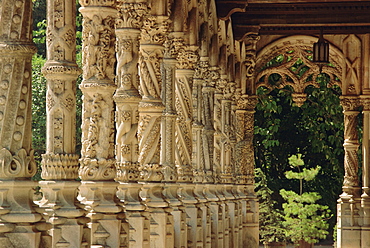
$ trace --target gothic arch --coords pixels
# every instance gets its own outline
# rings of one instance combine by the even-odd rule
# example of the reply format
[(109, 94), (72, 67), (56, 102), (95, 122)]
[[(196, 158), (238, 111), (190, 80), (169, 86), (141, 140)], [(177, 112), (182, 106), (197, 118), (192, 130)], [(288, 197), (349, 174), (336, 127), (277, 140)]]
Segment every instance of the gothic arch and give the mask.
[[(269, 76), (275, 73), (281, 75), (281, 81), (275, 86), (281, 88), (290, 85), (294, 90), (295, 94), (303, 95), (306, 87), (310, 85), (318, 87), (316, 80), (317, 76), (321, 73), (318, 65), (314, 64), (309, 57), (312, 56), (312, 47), (314, 42), (317, 42), (317, 38), (312, 36), (295, 35), (297, 36), (290, 36), (279, 39), (263, 47), (257, 54), (255, 72), (255, 89), (261, 86), (271, 88), (268, 82)], [(331, 83), (342, 87), (342, 68), (344, 55), (340, 49), (330, 43), (330, 66), (322, 66), (322, 73), (325, 73), (331, 77)], [(295, 71), (290, 68), (296, 64), (299, 59), (302, 62), (300, 68), (305, 67), (304, 73), (300, 75)], [(266, 66), (271, 60), (278, 56), (281, 56), (281, 62), (277, 64)]]

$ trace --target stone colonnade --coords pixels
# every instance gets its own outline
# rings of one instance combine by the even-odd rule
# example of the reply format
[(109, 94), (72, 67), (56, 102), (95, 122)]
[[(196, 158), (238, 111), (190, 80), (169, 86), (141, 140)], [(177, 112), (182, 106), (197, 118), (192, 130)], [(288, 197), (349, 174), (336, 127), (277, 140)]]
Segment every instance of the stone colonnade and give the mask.
[[(206, 247), (258, 247), (258, 203), (254, 192), (253, 117), (256, 98), (247, 94), (246, 84), (253, 76), (256, 36), (249, 36), (247, 41), (234, 41), (230, 21), (217, 20), (214, 1), (102, 0), (80, 0), (80, 11), (83, 17), (83, 69), (79, 69), (76, 63), (76, 26), (75, 22), (76, 6), (73, 0), (47, 0), (47, 61), (43, 69), (47, 82), (47, 147), (42, 159), (42, 179), (39, 183), (43, 196), (41, 200), (33, 201), (32, 193), (37, 184), (30, 179), (36, 172), (31, 143), (31, 58), (36, 51), (32, 41), (32, 0), (2, 0), (0, 7), (0, 150), (0, 241), (0, 247)], [(82, 70), (83, 78), (80, 87), (83, 93), (82, 147), (81, 156), (75, 151), (76, 101), (76, 79)]]

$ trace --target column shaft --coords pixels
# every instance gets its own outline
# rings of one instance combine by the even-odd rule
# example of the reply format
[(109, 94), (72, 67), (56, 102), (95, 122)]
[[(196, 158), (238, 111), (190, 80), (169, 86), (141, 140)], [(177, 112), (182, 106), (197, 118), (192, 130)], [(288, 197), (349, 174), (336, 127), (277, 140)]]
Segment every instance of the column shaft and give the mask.
[(114, 28), (117, 15), (116, 4), (115, 0), (97, 1), (88, 1), (80, 0), (81, 7), (80, 11), (83, 16), (83, 29), (82, 33), (83, 39), (83, 80), (80, 87), (83, 93), (82, 146), (79, 175), (82, 180), (78, 198), (84, 206), (89, 218), (87, 237), (90, 246), (100, 246), (119, 247), (127, 241), (127, 236), (123, 231), (127, 231), (122, 224), (121, 207), (117, 205), (116, 193), (118, 184), (113, 181), (116, 176), (115, 148), (114, 107), (113, 95), (116, 88), (114, 80), (115, 60), (115, 43), (116, 37)]
[(118, 17), (116, 23), (116, 28), (117, 44), (116, 48), (117, 56), (116, 80), (118, 88), (115, 93), (114, 98), (116, 105), (116, 154), (117, 176), (116, 180), (120, 183), (118, 190), (117, 195), (125, 212), (125, 219), (127, 228), (128, 242), (122, 247), (139, 248), (150, 248), (150, 224), (149, 215), (146, 211), (146, 208), (140, 195), (142, 188), (142, 184), (137, 183), (140, 178), (139, 163), (139, 156), (138, 126), (139, 116), (138, 107), (141, 97), (138, 91), (139, 85), (138, 67), (139, 55), (139, 41), (143, 20), (148, 13), (147, 3), (142, 1), (117, 1)]
[(1, 2), (0, 15), (0, 127), (0, 154), (1, 204), (0, 219), (1, 217), (0, 243), (2, 247), (29, 247), (34, 248), (39, 247), (40, 234), (31, 226), (42, 217), (34, 211), (31, 195), (36, 183), (29, 180), (36, 172), (36, 166), (33, 156), (33, 151), (31, 147), (32, 137), (31, 103), (32, 57), (36, 50), (32, 40), (32, 0), (6, 0)]
[(343, 108), (344, 120), (344, 144), (343, 144), (345, 153), (344, 160), (344, 166), (345, 172), (343, 186), (343, 191), (338, 202), (338, 242), (337, 240), (338, 247), (361, 247), (361, 229), (359, 221), (360, 218), (359, 211), (361, 201), (360, 196), (360, 188), (358, 174), (358, 156), (357, 154), (359, 146), (357, 124), (358, 124), (357, 117), (359, 113), (358, 109), (359, 107), (359, 100), (357, 96), (341, 96), (341, 104)]

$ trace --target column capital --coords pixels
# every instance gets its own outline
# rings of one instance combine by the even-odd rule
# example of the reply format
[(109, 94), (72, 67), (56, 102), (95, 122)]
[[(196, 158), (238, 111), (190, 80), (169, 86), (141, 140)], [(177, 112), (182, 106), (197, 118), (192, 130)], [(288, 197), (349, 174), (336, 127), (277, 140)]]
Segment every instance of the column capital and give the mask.
[(169, 27), (171, 22), (168, 16), (153, 16), (151, 15), (144, 19), (142, 28), (141, 39), (141, 43), (144, 44), (152, 44), (163, 45), (163, 44), (166, 40), (169, 31)]
[(340, 103), (343, 108), (344, 113), (347, 111), (358, 111), (356, 110), (360, 107), (361, 101), (360, 103), (360, 98), (357, 96), (345, 96), (345, 95), (340, 97)]
[(139, 29), (141, 28), (143, 24), (143, 20), (148, 13), (148, 7), (146, 2), (139, 2), (141, 1), (127, 3), (127, 1), (121, 0), (117, 0), (118, 17), (116, 21), (116, 29)]
[(361, 95), (360, 98), (360, 103), (363, 108), (364, 113), (365, 111), (369, 112), (370, 110), (370, 95)]
[(254, 111), (254, 109), (258, 101), (258, 97), (255, 95), (249, 95), (243, 94), (245, 95), (240, 96), (240, 98), (237, 98), (237, 110), (243, 110)]

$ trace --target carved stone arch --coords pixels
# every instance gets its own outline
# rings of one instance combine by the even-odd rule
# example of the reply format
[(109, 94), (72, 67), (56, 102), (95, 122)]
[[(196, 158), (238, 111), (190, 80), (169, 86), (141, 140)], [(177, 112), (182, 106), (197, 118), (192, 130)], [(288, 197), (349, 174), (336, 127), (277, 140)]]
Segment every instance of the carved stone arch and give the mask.
[[(281, 81), (278, 87), (283, 87), (287, 85), (291, 86), (297, 94), (303, 94), (305, 89), (309, 85), (318, 86), (315, 80), (320, 73), (319, 67), (310, 60), (308, 56), (312, 55), (312, 47), (314, 42), (317, 42), (317, 38), (312, 36), (308, 36), (297, 35), (282, 38), (267, 45), (257, 53), (256, 66), (255, 89), (261, 86), (270, 87), (268, 83), (268, 78), (271, 74), (278, 73), (281, 77)], [(340, 50), (332, 44), (330, 44), (330, 66), (322, 66), (322, 72), (328, 74), (331, 79), (337, 79), (335, 80), (331, 80), (331, 84), (335, 84), (341, 87), (342, 85), (342, 67), (344, 56), (341, 50)], [(298, 59), (301, 59), (304, 65), (308, 67), (307, 71), (301, 76), (297, 76), (290, 68), (295, 64)], [(280, 64), (264, 68), (267, 63), (279, 55), (283, 55), (283, 60)], [(291, 79), (286, 80), (287, 76)]]

